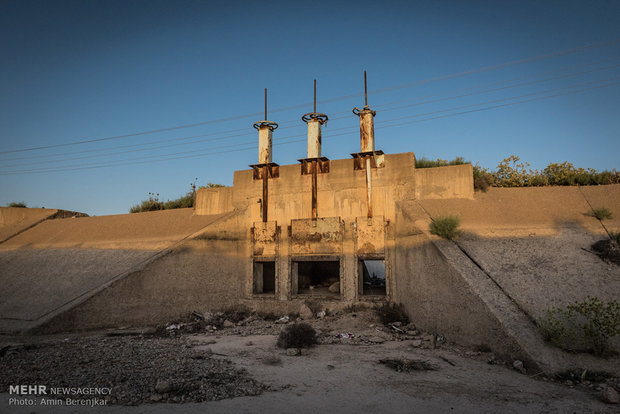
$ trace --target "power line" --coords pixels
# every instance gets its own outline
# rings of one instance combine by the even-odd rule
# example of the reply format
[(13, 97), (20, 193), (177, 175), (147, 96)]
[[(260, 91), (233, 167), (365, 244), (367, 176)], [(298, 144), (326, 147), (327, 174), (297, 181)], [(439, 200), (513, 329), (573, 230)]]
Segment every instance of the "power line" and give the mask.
[[(245, 148), (237, 148), (225, 151), (201, 153), (197, 154), (193, 150), (191, 155), (185, 155), (170, 157), (177, 154), (166, 155), (169, 158), (158, 159), (145, 161), (137, 161), (123, 160), (113, 163), (107, 163), (92, 165), (72, 166), (37, 169), (13, 171), (0, 171), (0, 175), (39, 173), (57, 172), (109, 167), (139, 164), (207, 156), (216, 154), (250, 150), (256, 148), (256, 144), (248, 143), (241, 145), (252, 145), (251, 147)], [(609, 82), (609, 80), (618, 79), (618, 77), (603, 81), (607, 83), (601, 85), (545, 96), (533, 98), (516, 102), (513, 102), (442, 115), (433, 117), (410, 121), (385, 126), (379, 125), (377, 126), (382, 129), (405, 125), (467, 114), (499, 108), (546, 99), (602, 88), (619, 82)], [(337, 134), (331, 134), (327, 137), (347, 135), (354, 133), (354, 128), (346, 127), (350, 132), (346, 132)], [(473, 104), (467, 106), (432, 112), (423, 115), (426, 115), (474, 106)], [(282, 145), (304, 141), (304, 139), (298, 139), (287, 142), (279, 142), (273, 144), (275, 145)], [(420, 116), (420, 115), (407, 116), (409, 117), (396, 118), (383, 121), (382, 123), (395, 121), (408, 118)], [(568, 88), (574, 88), (575, 86), (560, 88), (548, 91), (564, 90)], [(528, 94), (520, 97), (530, 96), (542, 93), (543, 92)], [(510, 99), (516, 99), (521, 97), (504, 98), (503, 101)], [(501, 101), (502, 100), (496, 100), (487, 102), (482, 104)], [(598, 83), (602, 81), (585, 83), (587, 84)], [(144, 160), (144, 157), (136, 159), (139, 160)], [(153, 158), (158, 156), (152, 156), (147, 158)], [(165, 155), (157, 155), (160, 157)]]
[[(48, 164), (75, 160), (113, 156), (122, 154), (146, 151), (150, 151), (158, 149), (180, 146), (192, 145), (203, 142), (209, 142), (254, 135), (248, 131), (242, 134), (228, 135), (217, 137), (218, 133), (204, 134), (187, 137), (178, 137), (157, 141), (150, 143), (126, 145), (115, 147), (120, 148), (143, 146), (154, 144), (158, 142), (167, 142), (186, 141), (191, 138), (194, 141), (179, 143), (155, 146), (130, 150), (110, 152), (106, 153), (74, 157), (43, 161), (37, 161), (38, 164)], [(382, 112), (390, 111), (399, 109), (457, 99), (470, 96), (493, 92), (551, 81), (618, 67), (620, 64), (605, 66), (583, 71), (560, 75), (528, 82), (519, 83), (501, 87), (445, 97), (437, 99), (417, 102), (412, 104), (403, 105), (384, 109)], [(491, 82), (494, 85), (513, 82), (518, 79), (521, 79), (533, 76), (537, 77), (542, 74), (534, 74), (497, 82)], [(28, 160), (46, 158), (46, 154), (32, 157), (21, 157), (10, 159), (6, 159), (3, 161), (20, 160), (24, 159)], [(6, 164), (2, 167), (18, 167), (24, 165), (24, 163), (19, 163), (15, 164)], [(458, 89), (458, 91), (478, 89), (485, 85)], [(101, 151), (101, 149), (96, 150), (88, 150), (75, 152), (73, 153), (78, 154)], [(332, 117), (332, 120), (336, 120), (348, 118), (344, 116), (342, 117)], [(442, 95), (449, 92), (442, 92), (444, 93), (428, 95), (425, 97), (432, 96)], [(298, 125), (281, 127), (281, 129), (298, 127)], [(243, 128), (229, 131), (247, 131), (247, 128)], [(284, 121), (283, 124), (294, 122), (298, 122), (298, 120)], [(585, 64), (577, 67), (592, 66), (592, 64)], [(200, 139), (194, 139), (203, 137), (208, 136), (212, 138)], [(403, 102), (412, 101), (409, 98)], [(62, 154), (54, 154), (53, 156), (64, 155)], [(613, 61), (618, 61), (618, 59), (609, 59)], [(379, 106), (385, 106), (388, 104), (378, 105)], [(552, 71), (553, 74), (559, 71)], [(66, 153), (67, 156), (72, 153)]]
[(521, 101), (497, 105), (465, 111), (443, 115), (424, 119), (405, 122), (397, 124), (388, 125), (387, 127), (395, 127), (405, 125), (433, 120), (440, 119), (452, 116), (456, 116), (478, 112), (483, 111), (505, 107), (547, 99), (565, 95), (587, 91), (602, 88), (611, 85), (620, 83), (620, 82), (616, 81), (617, 82), (612, 82), (602, 85), (594, 87), (586, 88), (579, 90), (556, 94), (552, 95), (529, 99)]
[[(620, 42), (620, 38), (589, 45), (574, 48), (519, 60), (510, 61), (499, 64), (423, 80), (371, 91), (371, 93), (380, 93), (402, 89), (429, 83), (471, 75), (523, 64), (593, 49), (612, 45)], [(246, 118), (260, 116), (261, 112), (246, 114), (188, 124), (179, 125), (171, 127), (156, 129), (106, 137), (80, 140), (66, 143), (18, 149), (14, 150), (0, 151), (0, 154), (23, 152), (85, 144), (132, 137), (156, 133), (167, 132), (180, 129), (189, 128), (205, 125), (224, 122)], [(323, 104), (361, 96), (358, 92), (357, 94), (346, 95), (320, 101), (318, 103)], [(307, 106), (312, 104), (305, 103), (271, 110), (271, 112), (282, 112)]]
[(543, 91), (535, 92), (522, 95), (492, 100), (480, 103), (473, 104), (456, 107), (444, 110), (440, 110), (414, 115), (410, 115), (376, 122), (379, 124), (405, 119), (413, 117), (429, 115), (444, 112), (462, 109), (477, 106), (485, 105), (493, 103), (502, 102), (509, 100), (520, 99), (526, 97), (533, 96), (555, 92), (599, 83), (612, 81), (620, 78), (620, 76), (616, 76), (607, 79), (566, 86), (560, 88), (550, 89)]

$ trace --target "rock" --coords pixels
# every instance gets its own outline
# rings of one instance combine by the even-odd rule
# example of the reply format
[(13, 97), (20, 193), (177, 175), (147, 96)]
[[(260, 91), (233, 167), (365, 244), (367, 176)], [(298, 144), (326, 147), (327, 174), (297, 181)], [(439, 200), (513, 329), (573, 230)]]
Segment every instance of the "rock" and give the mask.
[(223, 327), (226, 328), (230, 328), (235, 326), (236, 325), (232, 322), (228, 320), (225, 320), (223, 323)]
[(305, 304), (302, 304), (300, 308), (299, 313), (300, 317), (305, 320), (309, 320), (314, 318), (314, 314), (310, 308)]
[(329, 288), (329, 292), (336, 293), (340, 293), (340, 282), (334, 282)]
[(284, 324), (288, 323), (290, 319), (288, 315), (284, 315), (286, 316), (283, 316), (274, 322), (277, 324)]
[(414, 330), (408, 330), (410, 331), (406, 331), (406, 334), (410, 336), (416, 336), (418, 333), (418, 331)]
[(372, 343), (378, 343), (376, 344), (384, 343), (386, 340), (383, 338), (376, 336), (371, 336), (373, 337), (369, 337), (367, 340)]
[(318, 312), (316, 316), (318, 317), (316, 318), (322, 319), (326, 316), (326, 312), (325, 311), (321, 311), (319, 312)]
[(512, 365), (513, 365), (513, 368), (524, 374), (526, 373), (526, 371), (524, 367), (523, 362), (519, 360), (515, 360)]
[(301, 352), (299, 348), (288, 348), (286, 351), (287, 356), (297, 356), (301, 354)]
[(170, 391), (172, 387), (170, 382), (165, 380), (158, 380), (155, 386), (155, 391), (160, 394), (162, 394), (166, 393)]
[(411, 347), (417, 348), (421, 346), (422, 344), (422, 340), (418, 339), (414, 340), (412, 340), (409, 345)]
[(606, 403), (611, 404), (617, 404), (620, 402), (620, 398), (618, 393), (614, 388), (610, 386), (605, 386), (599, 395), (600, 400)]
[(155, 393), (150, 396), (151, 401), (156, 402), (161, 401), (163, 397), (162, 396), (161, 394)]
[(305, 356), (309, 355), (310, 351), (309, 349), (305, 348), (301, 348), (300, 351), (300, 355)]
[(400, 327), (402, 326), (402, 322), (398, 321), (390, 323), (390, 325), (396, 327)]

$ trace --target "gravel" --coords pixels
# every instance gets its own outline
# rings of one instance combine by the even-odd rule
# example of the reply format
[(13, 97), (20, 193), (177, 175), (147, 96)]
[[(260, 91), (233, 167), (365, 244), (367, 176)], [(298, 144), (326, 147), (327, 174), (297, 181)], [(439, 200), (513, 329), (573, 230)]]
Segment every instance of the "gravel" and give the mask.
[[(112, 387), (111, 395), (106, 397), (107, 404), (136, 405), (159, 402), (176, 403), (211, 401), (260, 394), (270, 388), (250, 378), (245, 370), (237, 369), (230, 360), (212, 357), (208, 352), (195, 350), (182, 338), (162, 338), (138, 336), (122, 337), (89, 336), (27, 345), (16, 345), (4, 349), (0, 360), (3, 368), (0, 372), (0, 392), (8, 392), (9, 385), (34, 384), (43, 384), (49, 387)], [(84, 399), (93, 397), (85, 394)]]

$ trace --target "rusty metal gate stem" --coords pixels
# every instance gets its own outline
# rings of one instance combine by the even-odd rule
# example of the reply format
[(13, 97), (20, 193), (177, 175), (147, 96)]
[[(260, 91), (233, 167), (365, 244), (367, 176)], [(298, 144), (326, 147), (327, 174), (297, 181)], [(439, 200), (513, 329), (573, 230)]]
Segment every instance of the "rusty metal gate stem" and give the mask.
[(262, 215), (262, 221), (267, 223), (268, 219), (268, 184), (269, 168), (266, 164), (262, 167), (263, 183), (263, 192)]
[(317, 181), (317, 160), (312, 160), (312, 165), (311, 169), (312, 175), (312, 220), (315, 221), (317, 220), (317, 194), (318, 190)]
[(367, 192), (368, 218), (372, 218), (373, 214), (372, 209), (372, 184), (371, 167), (371, 163), (370, 156), (366, 156), (366, 176)]

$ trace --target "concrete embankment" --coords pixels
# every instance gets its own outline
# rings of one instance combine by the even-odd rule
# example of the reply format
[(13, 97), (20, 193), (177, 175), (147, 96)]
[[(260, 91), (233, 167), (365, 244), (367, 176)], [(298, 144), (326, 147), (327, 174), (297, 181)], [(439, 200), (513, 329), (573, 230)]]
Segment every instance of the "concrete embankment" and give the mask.
[[(171, 251), (177, 243), (219, 219), (222, 215), (210, 216), (194, 216), (192, 209), (183, 209), (126, 215), (50, 220), (46, 220), (0, 244), (0, 331), (24, 331), (40, 325), (63, 313), (102, 291), (112, 283), (140, 269)], [(106, 309), (99, 309), (90, 317), (101, 318), (106, 313)], [(84, 329), (80, 325), (73, 329)]]
[[(424, 328), (445, 334), (458, 342), (498, 350), (513, 358), (526, 360), (544, 370), (552, 370), (581, 364), (605, 369), (609, 363), (586, 356), (569, 355), (549, 346), (543, 339), (536, 325), (548, 309), (593, 297), (605, 300), (617, 300), (620, 296), (620, 267), (603, 261), (590, 250), (593, 242), (608, 237), (607, 231), (620, 231), (620, 185), (587, 188), (567, 187), (513, 189), (492, 189), (487, 193), (476, 194), (475, 200), (425, 200), (399, 203), (398, 227), (401, 234), (397, 242), (397, 272), (408, 272), (409, 283), (401, 298), (412, 315)], [(464, 233), (454, 241), (443, 240), (429, 233), (430, 219), (449, 214), (460, 216)], [(601, 222), (590, 216), (592, 208), (606, 207), (612, 211), (614, 218)]]

